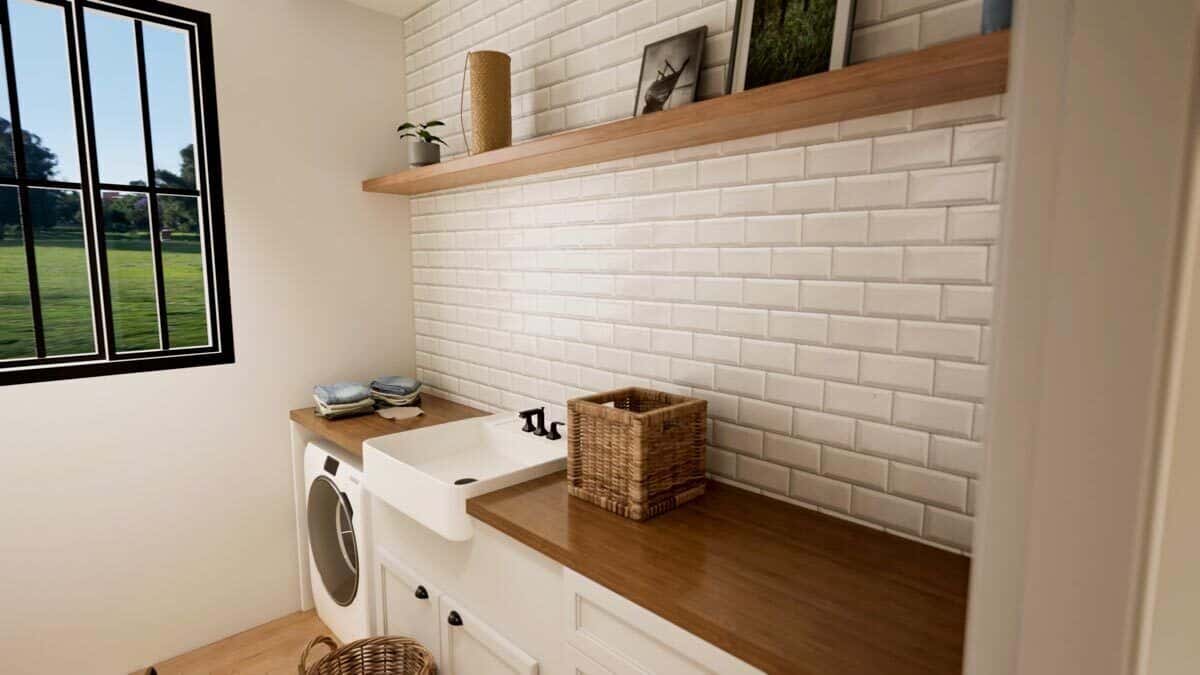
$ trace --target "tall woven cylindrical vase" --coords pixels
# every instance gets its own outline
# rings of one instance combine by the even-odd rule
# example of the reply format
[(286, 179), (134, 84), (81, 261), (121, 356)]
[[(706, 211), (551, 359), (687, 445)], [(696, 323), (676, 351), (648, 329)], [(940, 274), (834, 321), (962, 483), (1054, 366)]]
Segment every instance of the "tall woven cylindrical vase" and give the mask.
[(511, 96), (511, 60), (508, 54), (494, 51), (477, 51), (468, 53), (466, 67), (469, 72), (471, 111), (471, 126), (467, 145), (469, 152), (473, 154), (510, 146), (512, 141)]

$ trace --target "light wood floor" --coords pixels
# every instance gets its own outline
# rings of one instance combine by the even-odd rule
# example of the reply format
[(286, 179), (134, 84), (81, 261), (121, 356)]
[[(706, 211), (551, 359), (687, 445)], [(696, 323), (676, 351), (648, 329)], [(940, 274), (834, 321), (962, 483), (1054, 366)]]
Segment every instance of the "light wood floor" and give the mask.
[[(296, 675), (301, 651), (311, 639), (319, 635), (332, 636), (332, 632), (323, 624), (313, 611), (292, 614), (248, 630), (225, 639), (155, 665), (158, 675)], [(317, 646), (313, 653), (317, 659), (328, 651), (324, 646)]]

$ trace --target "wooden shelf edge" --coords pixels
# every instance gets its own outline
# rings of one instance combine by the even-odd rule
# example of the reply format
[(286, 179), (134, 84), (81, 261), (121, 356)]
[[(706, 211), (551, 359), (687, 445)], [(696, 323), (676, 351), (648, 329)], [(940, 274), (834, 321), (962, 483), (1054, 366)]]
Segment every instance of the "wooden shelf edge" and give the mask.
[(361, 186), (365, 192), (414, 195), (665, 151), (1002, 93), (1006, 90), (1010, 36), (1008, 30), (968, 38), (897, 56), (883, 58), (839, 70), (699, 102), (676, 109), (536, 138), (510, 147), (367, 180)]

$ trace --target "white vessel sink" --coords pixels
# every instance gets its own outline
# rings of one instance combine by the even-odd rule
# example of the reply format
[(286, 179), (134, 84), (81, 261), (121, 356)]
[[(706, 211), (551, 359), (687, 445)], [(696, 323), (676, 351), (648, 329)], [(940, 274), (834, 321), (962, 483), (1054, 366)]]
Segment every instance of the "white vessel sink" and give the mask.
[(520, 431), (523, 423), (512, 414), (499, 414), (428, 427), (369, 439), (364, 442), (364, 478), (366, 486), (372, 494), (449, 540), (458, 541), (471, 539), (474, 529), (466, 510), (466, 499), (566, 469), (566, 438), (553, 441)]

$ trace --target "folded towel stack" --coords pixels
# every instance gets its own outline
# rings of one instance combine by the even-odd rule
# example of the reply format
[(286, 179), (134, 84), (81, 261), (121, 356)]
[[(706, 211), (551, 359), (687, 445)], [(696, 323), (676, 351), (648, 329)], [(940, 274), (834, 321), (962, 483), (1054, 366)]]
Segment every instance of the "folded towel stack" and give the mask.
[(377, 401), (394, 406), (408, 406), (418, 402), (420, 397), (421, 382), (412, 378), (397, 376), (376, 378), (371, 384), (370, 393)]
[(313, 388), (313, 396), (316, 406), (316, 414), (330, 419), (368, 413), (374, 410), (375, 403), (370, 389), (361, 383), (347, 382), (328, 385), (319, 385)]

